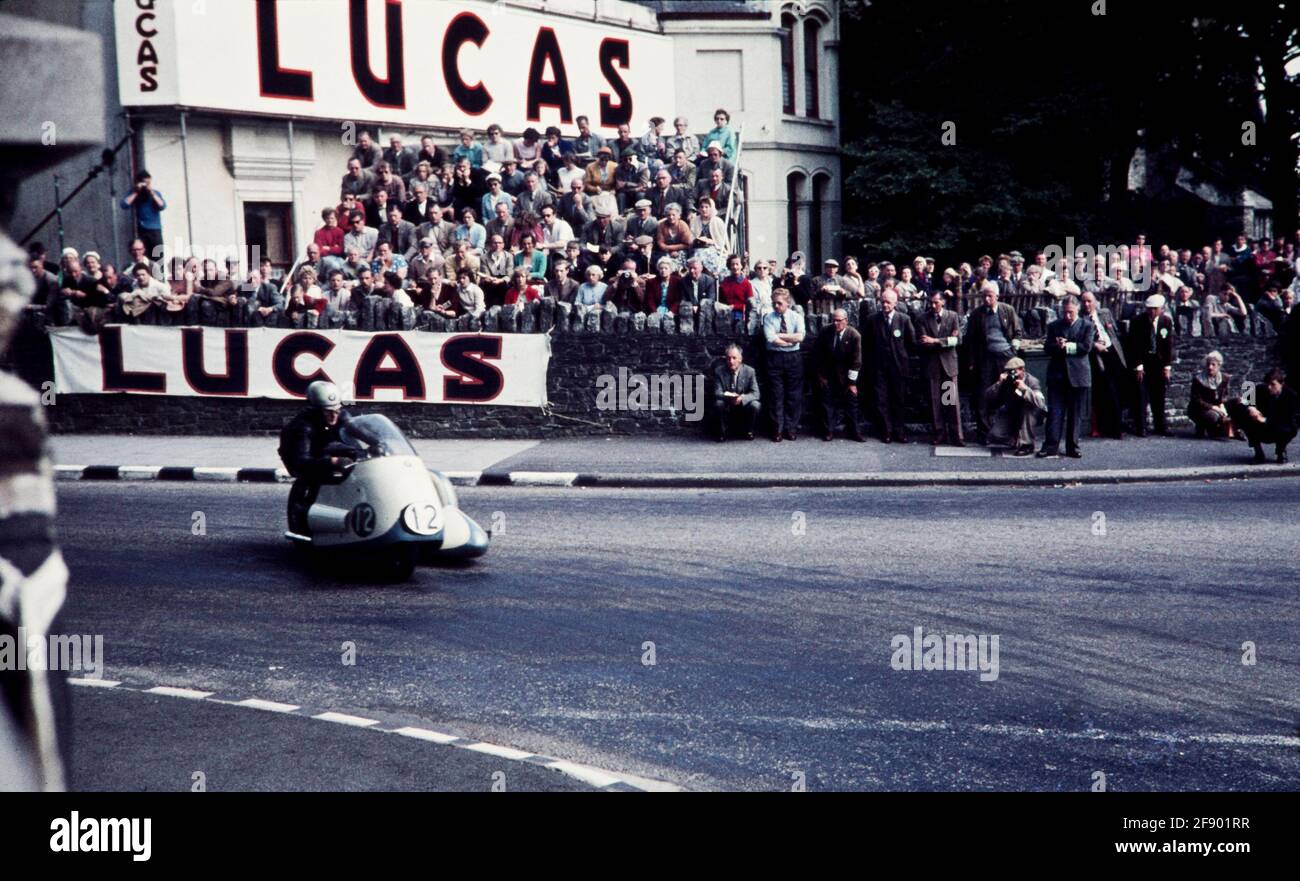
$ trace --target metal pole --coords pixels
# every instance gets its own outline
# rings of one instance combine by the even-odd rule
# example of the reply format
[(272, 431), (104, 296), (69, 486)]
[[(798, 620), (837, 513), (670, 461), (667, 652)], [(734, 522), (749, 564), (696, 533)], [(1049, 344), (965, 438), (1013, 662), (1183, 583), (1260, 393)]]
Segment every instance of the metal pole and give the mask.
[(55, 210), (57, 221), (57, 232), (59, 245), (60, 261), (60, 265), (62, 265), (62, 255), (65, 245), (65, 239), (60, 192), (60, 175), (54, 173), (53, 178), (53, 183), (55, 202)]
[(289, 171), (291, 195), (290, 212), (291, 254), (298, 255), (298, 221), (296, 209), (296, 181), (294, 151), (294, 122), (290, 118), (287, 122), (289, 153)]
[(186, 114), (183, 110), (180, 114), (180, 121), (182, 156), (184, 185), (186, 204), (187, 230), (187, 250), (192, 252), (193, 235), (192, 222), (192, 214), (188, 160)]

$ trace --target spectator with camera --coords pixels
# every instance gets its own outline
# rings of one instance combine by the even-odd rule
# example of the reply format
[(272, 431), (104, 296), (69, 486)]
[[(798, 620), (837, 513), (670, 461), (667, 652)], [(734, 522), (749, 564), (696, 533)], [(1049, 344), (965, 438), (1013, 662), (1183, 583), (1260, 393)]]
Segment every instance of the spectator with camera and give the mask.
[(120, 202), (122, 208), (133, 212), (136, 228), (136, 234), (146, 245), (146, 253), (151, 259), (158, 260), (162, 258), (163, 241), (161, 213), (168, 206), (161, 192), (153, 188), (151, 174), (142, 168), (136, 175), (133, 189)]
[(1005, 364), (993, 383), (983, 390), (984, 408), (988, 414), (989, 426), (986, 438), (989, 446), (1011, 447), (1015, 456), (1022, 457), (1034, 455), (1036, 426), (1042, 422), (1048, 408), (1038, 380), (1025, 371), (1025, 363), (1020, 357), (1012, 357)]

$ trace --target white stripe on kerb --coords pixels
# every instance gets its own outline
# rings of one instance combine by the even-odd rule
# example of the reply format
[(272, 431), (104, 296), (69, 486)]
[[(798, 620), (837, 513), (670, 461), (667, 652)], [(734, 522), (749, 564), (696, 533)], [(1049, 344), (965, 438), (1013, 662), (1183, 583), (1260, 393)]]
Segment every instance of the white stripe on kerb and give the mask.
[(329, 711), (313, 716), (312, 718), (324, 721), (328, 721), (356, 727), (368, 727), (380, 724), (377, 720)]
[(85, 466), (79, 465), (55, 465), (54, 470), (56, 480), (80, 480), (84, 471)]
[(292, 713), (301, 708), (295, 705), (253, 698), (234, 702), (235, 705), (273, 712), (286, 713)]
[(448, 744), (460, 739), (452, 735), (421, 728), (408, 726), (403, 728), (395, 729), (392, 733), (421, 740), (442, 744)]
[(116, 687), (120, 685), (120, 681), (101, 679), (71, 677), (67, 680), (70, 685), (91, 687), (108, 688)]
[(578, 472), (538, 472), (516, 471), (508, 473), (512, 485), (527, 486), (570, 486), (577, 480)]
[(118, 470), (119, 474), (119, 479), (126, 480), (145, 480), (156, 479), (162, 467), (163, 466), (119, 466)]
[(479, 742), (475, 743), (465, 744), (463, 748), (474, 751), (507, 759), (518, 760), (531, 757), (534, 753), (488, 743)]
[(195, 700), (201, 700), (211, 696), (214, 692), (209, 692), (177, 687), (159, 686), (148, 689), (143, 693), (177, 697)]
[(199, 481), (235, 482), (240, 469), (236, 467), (195, 467), (193, 470), (194, 480)]

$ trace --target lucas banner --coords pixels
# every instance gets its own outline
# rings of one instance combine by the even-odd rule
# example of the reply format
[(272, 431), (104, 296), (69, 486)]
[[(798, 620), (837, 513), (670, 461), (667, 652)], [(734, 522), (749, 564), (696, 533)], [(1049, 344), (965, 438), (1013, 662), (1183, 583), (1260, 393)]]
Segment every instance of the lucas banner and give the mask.
[(348, 400), (444, 404), (471, 404), (540, 407), (547, 403), (546, 381), (550, 352), (549, 336), (536, 334), (453, 334), (422, 332), (363, 332), (336, 330), (226, 329), (206, 327), (175, 328), (109, 325), (92, 337), (73, 327), (51, 330), (57, 392), (72, 394), (120, 393), (212, 397), (302, 399), (310, 382), (321, 379), (333, 381)]

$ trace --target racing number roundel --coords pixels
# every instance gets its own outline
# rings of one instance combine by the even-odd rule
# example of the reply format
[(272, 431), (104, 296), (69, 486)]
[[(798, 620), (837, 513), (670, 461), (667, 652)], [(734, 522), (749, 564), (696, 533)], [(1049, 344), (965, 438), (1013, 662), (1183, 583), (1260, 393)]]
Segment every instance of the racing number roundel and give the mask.
[(348, 516), (349, 526), (359, 537), (367, 537), (374, 531), (376, 523), (376, 516), (373, 507), (367, 503), (360, 503), (353, 508)]

